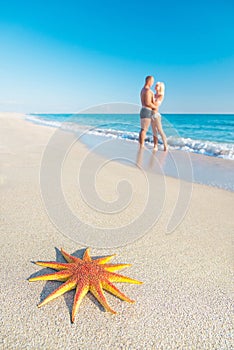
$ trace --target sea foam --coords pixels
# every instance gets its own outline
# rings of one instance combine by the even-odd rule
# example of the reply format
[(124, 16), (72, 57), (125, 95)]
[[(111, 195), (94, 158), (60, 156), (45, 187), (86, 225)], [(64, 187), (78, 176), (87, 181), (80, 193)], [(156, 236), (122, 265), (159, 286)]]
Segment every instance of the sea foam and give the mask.
[[(138, 141), (138, 132), (134, 131), (124, 130), (115, 129), (106, 127), (97, 127), (86, 125), (81, 125), (77, 122), (71, 121), (64, 121), (64, 117), (60, 120), (52, 115), (49, 119), (44, 118), (40, 115), (27, 115), (26, 120), (28, 120), (38, 124), (43, 125), (54, 127), (73, 132), (83, 132), (87, 133), (106, 137), (113, 138), (123, 139), (127, 141), (136, 142)], [(168, 144), (170, 149), (172, 149), (201, 154), (210, 156), (215, 157), (227, 159), (234, 160), (234, 144), (232, 143), (219, 142), (197, 139), (187, 138), (178, 136), (172, 136), (168, 135)], [(146, 143), (151, 147), (153, 144), (152, 134), (146, 138)], [(126, 124), (122, 123), (126, 129), (127, 122)], [(161, 140), (159, 140), (159, 144), (162, 144)], [(118, 123), (115, 124), (118, 126)], [(130, 127), (127, 128), (131, 128), (131, 123)]]

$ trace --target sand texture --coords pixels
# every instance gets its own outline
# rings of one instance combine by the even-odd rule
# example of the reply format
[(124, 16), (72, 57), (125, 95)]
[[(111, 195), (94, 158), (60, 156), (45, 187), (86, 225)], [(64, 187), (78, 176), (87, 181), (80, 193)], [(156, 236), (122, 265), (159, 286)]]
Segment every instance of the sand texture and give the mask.
[[(101, 248), (91, 247), (91, 256), (117, 255), (113, 262), (131, 263), (132, 267), (120, 273), (144, 281), (144, 285), (116, 284), (118, 288), (131, 298), (136, 300), (136, 304), (128, 304), (106, 293), (109, 304), (119, 313), (115, 315), (105, 312), (93, 296), (88, 294), (83, 301), (77, 314), (75, 323), (71, 324), (70, 318), (74, 292), (72, 291), (38, 309), (36, 305), (58, 286), (60, 282), (39, 282), (31, 283), (26, 280), (42, 269), (31, 262), (39, 260), (64, 260), (58, 250), (62, 247), (68, 252), (82, 257), (85, 246), (77, 235), (77, 241), (68, 237), (55, 226), (47, 213), (41, 192), (40, 179), (40, 170), (42, 157), (48, 143), (56, 129), (32, 124), (24, 119), (20, 114), (0, 113), (0, 189), (1, 193), (0, 210), (1, 215), (0, 254), (1, 281), (0, 288), (0, 349), (49, 349), (92, 349), (161, 349), (165, 350), (186, 349), (232, 349), (233, 326), (232, 321), (232, 292), (233, 258), (232, 238), (234, 223), (233, 209), (234, 195), (230, 192), (198, 184), (193, 185), (191, 201), (183, 221), (172, 234), (166, 234), (165, 230), (178, 194), (178, 180), (166, 177), (166, 193), (164, 206), (157, 222), (148, 232), (134, 241), (120, 247)], [(125, 210), (110, 214), (92, 210), (82, 198), (82, 194), (78, 189), (77, 174), (82, 165), (81, 161), (88, 151), (85, 146), (77, 141), (64, 163), (62, 185), (66, 201), (74, 216), (78, 216), (81, 221), (97, 226), (99, 231), (103, 228), (123, 226), (141, 214), (147, 191), (144, 177), (137, 167), (132, 167), (114, 162), (108, 163), (96, 178), (96, 188), (104, 203), (110, 203), (116, 199), (116, 184), (124, 177), (132, 183), (133, 198)], [(93, 162), (99, 156), (92, 154)]]

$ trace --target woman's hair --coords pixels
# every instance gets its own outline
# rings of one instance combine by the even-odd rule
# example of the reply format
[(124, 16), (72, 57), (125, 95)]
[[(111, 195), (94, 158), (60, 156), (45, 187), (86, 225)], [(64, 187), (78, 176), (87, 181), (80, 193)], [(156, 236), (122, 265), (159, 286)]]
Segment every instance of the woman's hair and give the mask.
[(156, 84), (159, 88), (158, 87), (158, 92), (160, 95), (164, 95), (165, 91), (165, 84), (162, 82), (157, 82)]

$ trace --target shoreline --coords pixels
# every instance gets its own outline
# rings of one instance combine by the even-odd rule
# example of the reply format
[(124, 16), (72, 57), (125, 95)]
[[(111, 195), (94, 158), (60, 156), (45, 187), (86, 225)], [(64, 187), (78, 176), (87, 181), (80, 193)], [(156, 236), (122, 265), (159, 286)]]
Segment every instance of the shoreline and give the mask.
[[(123, 140), (116, 139), (112, 139), (102, 136), (86, 135), (79, 140), (84, 143), (90, 150), (93, 149), (96, 153), (104, 156), (108, 159), (115, 156), (116, 149), (122, 149), (119, 153), (123, 155), (126, 152), (128, 158), (132, 164), (136, 161), (145, 171), (151, 170), (157, 173), (162, 172), (167, 176), (183, 180), (188, 182), (200, 184), (222, 189), (229, 191), (234, 192), (234, 181), (233, 176), (234, 164), (233, 160), (222, 159), (209, 156), (192, 153), (181, 150), (173, 150), (166, 152), (160, 150), (154, 154), (153, 147), (146, 145), (145, 149), (141, 150), (139, 149), (138, 144)], [(108, 148), (102, 147), (98, 147), (105, 143), (108, 144)], [(156, 163), (160, 164), (160, 172)]]
[[(28, 123), (21, 116), (0, 114), (1, 196), (0, 209), (2, 222), (0, 229), (2, 280), (0, 287), (0, 317), (1, 323), (0, 346), (3, 350), (44, 349), (57, 350), (66, 348), (83, 350), (132, 348), (137, 350), (168, 349), (232, 349), (232, 285), (233, 263), (232, 233), (233, 229), (233, 192), (193, 183), (192, 195), (183, 219), (171, 234), (166, 234), (166, 228), (178, 198), (180, 187), (186, 187), (185, 183), (171, 177), (164, 177), (165, 187), (161, 177), (151, 173), (155, 186), (152, 192), (156, 198), (156, 203), (150, 202), (147, 207), (147, 180), (143, 170), (116, 162), (106, 162), (105, 158), (91, 151), (80, 142), (75, 142), (65, 158), (63, 164), (61, 185), (67, 205), (77, 218), (88, 224), (90, 228), (95, 227), (101, 232), (107, 227), (113, 227), (120, 231), (125, 225), (127, 234), (134, 234), (134, 228), (144, 229), (144, 222), (128, 227), (147, 208), (145, 216), (147, 220), (154, 211), (158, 213), (155, 223), (141, 236), (123, 246), (107, 248), (104, 236), (96, 237), (104, 241), (103, 247), (96, 248), (91, 245), (91, 257), (118, 254), (112, 263), (130, 263), (132, 267), (123, 271), (124, 275), (143, 281), (141, 286), (115, 283), (117, 287), (131, 298), (136, 300), (135, 304), (128, 304), (106, 293), (107, 300), (118, 313), (114, 316), (103, 310), (89, 293), (81, 303), (74, 325), (69, 321), (75, 292), (69, 292), (39, 309), (36, 305), (59, 286), (61, 282), (45, 282), (29, 283), (27, 278), (50, 271), (34, 265), (31, 261), (63, 261), (58, 251), (62, 247), (69, 253), (81, 256), (86, 245), (82, 243), (84, 225), (70, 237), (63, 232), (53, 223), (44, 203), (45, 193), (41, 193), (40, 174), (44, 152), (55, 132), (53, 128)], [(102, 201), (94, 202), (90, 177), (93, 173), (91, 165), (98, 165), (103, 164), (95, 178), (96, 192)], [(82, 168), (84, 181), (81, 194), (78, 187), (78, 174)], [(69, 228), (74, 224), (58, 211), (59, 216)], [(64, 142), (75, 140), (74, 135), (63, 132)], [(123, 179), (129, 180), (132, 190), (128, 187), (117, 187)], [(56, 178), (48, 175), (48, 195), (50, 188), (50, 181)], [(60, 151), (60, 142), (53, 147), (54, 152)], [(52, 157), (49, 164), (53, 167), (57, 159)], [(161, 192), (165, 198), (160, 203)], [(54, 208), (59, 209), (59, 200)], [(122, 210), (118, 207), (118, 203), (123, 205)], [(89, 155), (90, 163), (85, 162)], [(91, 239), (85, 231), (87, 240)], [(119, 198), (127, 201), (118, 202)]]
[[(127, 141), (123, 139), (115, 138), (102, 135), (98, 135), (86, 133), (86, 128), (84, 127), (82, 131), (84, 133), (83, 137), (79, 131), (67, 130), (64, 131), (75, 133), (79, 141), (98, 154), (107, 158), (107, 159), (114, 158), (117, 149), (121, 149), (120, 154), (127, 154), (129, 159), (129, 164), (133, 165), (135, 163), (139, 166), (139, 159), (141, 162), (140, 166), (146, 171), (150, 170), (159, 173), (158, 167), (155, 163), (160, 163), (160, 173), (164, 173), (167, 176), (184, 180), (189, 182), (201, 184), (223, 189), (229, 191), (234, 192), (234, 179), (232, 175), (234, 168), (234, 161), (217, 157), (178, 150), (169, 150), (166, 155), (159, 147), (159, 151), (155, 153), (152, 152), (153, 147), (147, 143), (145, 149), (144, 154), (139, 154), (138, 145), (137, 143), (130, 140)], [(42, 124), (39, 122), (27, 119), (27, 114), (24, 119), (28, 122), (39, 126), (42, 125), (57, 129), (57, 126)], [(99, 147), (103, 144), (108, 144), (108, 147)]]
[[(163, 115), (163, 123), (166, 134), (171, 135), (167, 138), (170, 151), (180, 150), (193, 154), (203, 155), (213, 157), (216, 159), (221, 159), (234, 160), (234, 148), (231, 125), (234, 121), (234, 114), (230, 120), (223, 120), (223, 124), (227, 123), (227, 132), (224, 134), (222, 127), (218, 124), (216, 129), (222, 128), (218, 137), (217, 133), (215, 138), (209, 135), (217, 132), (210, 125), (216, 125), (217, 121), (208, 119), (205, 123), (203, 129), (197, 128), (197, 124), (202, 123), (201, 117), (206, 117), (202, 115), (178, 115), (174, 115)], [(137, 142), (139, 130), (139, 117), (138, 113), (134, 114), (118, 114), (117, 119), (114, 114), (86, 114), (78, 114), (74, 115), (66, 114), (31, 114), (27, 115), (27, 120), (44, 125), (59, 127), (65, 130), (75, 132), (79, 132), (90, 128), (89, 133), (95, 136), (102, 136), (115, 138), (128, 141)], [(153, 145), (152, 136), (148, 135), (146, 139), (149, 146)], [(222, 138), (222, 143), (216, 140), (217, 137)], [(219, 119), (222, 120), (223, 115), (219, 115)], [(162, 148), (161, 141), (158, 149)], [(209, 127), (211, 131), (208, 133)], [(193, 119), (193, 121), (188, 121)]]

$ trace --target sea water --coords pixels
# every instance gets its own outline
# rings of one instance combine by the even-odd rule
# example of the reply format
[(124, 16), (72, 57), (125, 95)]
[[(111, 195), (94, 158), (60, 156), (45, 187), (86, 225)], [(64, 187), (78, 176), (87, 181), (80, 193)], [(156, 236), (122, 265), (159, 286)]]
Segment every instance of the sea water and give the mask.
[[(190, 182), (194, 182), (221, 188), (234, 192), (234, 115), (213, 115), (209, 114), (205, 115), (183, 114), (162, 114), (162, 121), (163, 127), (168, 139), (169, 151), (168, 155), (164, 158), (161, 168), (165, 175), (175, 177)], [(81, 141), (91, 149), (99, 150), (103, 156), (109, 158), (116, 157), (116, 150), (130, 159), (133, 165), (137, 157), (138, 147), (137, 143), (140, 129), (140, 125), (139, 114), (28, 114), (25, 119), (36, 123), (46, 125), (68, 131), (75, 132)], [(155, 156), (152, 152), (153, 144), (152, 132), (149, 130), (146, 140), (146, 148), (147, 152), (144, 152), (143, 161), (141, 165), (144, 170), (154, 169), (154, 163), (157, 164), (160, 160), (165, 152), (159, 152), (164, 148), (160, 140), (159, 151)], [(103, 144), (107, 146), (103, 147), (98, 147)], [(106, 139), (108, 143), (104, 142)]]
[[(234, 160), (234, 114), (162, 114), (162, 121), (163, 127), (167, 136), (170, 149), (173, 149), (202, 154), (210, 156)], [(57, 127), (62, 127), (68, 130), (75, 130), (80, 127), (89, 128), (89, 133), (109, 137), (123, 139), (128, 141), (137, 142), (140, 129), (139, 114), (29, 114), (26, 119), (42, 124)], [(153, 144), (152, 133), (150, 128), (145, 142), (149, 144), (149, 146)]]

